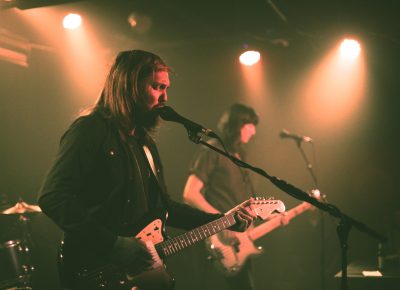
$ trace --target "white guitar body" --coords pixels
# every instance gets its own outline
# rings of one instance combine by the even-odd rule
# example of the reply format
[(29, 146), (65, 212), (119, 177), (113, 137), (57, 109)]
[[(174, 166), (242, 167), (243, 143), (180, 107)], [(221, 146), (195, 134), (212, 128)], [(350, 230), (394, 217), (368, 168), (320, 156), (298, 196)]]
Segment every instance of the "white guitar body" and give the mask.
[[(228, 242), (221, 233), (212, 236), (206, 240), (207, 249), (211, 256), (214, 264), (225, 276), (232, 276), (236, 275), (249, 257), (259, 255), (263, 252), (263, 248), (254, 246), (254, 241), (268, 233), (282, 226), (283, 224), (279, 215), (272, 218), (272, 219), (257, 226), (249, 229), (243, 233), (233, 233), (236, 237), (237, 242)], [(286, 220), (288, 221), (311, 208), (311, 204), (304, 202), (285, 213)]]
[(212, 259), (219, 262), (215, 264), (224, 275), (228, 276), (232, 276), (237, 274), (244, 264), (248, 258), (259, 255), (263, 253), (263, 249), (260, 247), (256, 247), (246, 232), (242, 233), (235, 233), (235, 236), (238, 240), (233, 243), (227, 244), (222, 241), (219, 234), (212, 236), (206, 240), (206, 244), (210, 251), (213, 256)]

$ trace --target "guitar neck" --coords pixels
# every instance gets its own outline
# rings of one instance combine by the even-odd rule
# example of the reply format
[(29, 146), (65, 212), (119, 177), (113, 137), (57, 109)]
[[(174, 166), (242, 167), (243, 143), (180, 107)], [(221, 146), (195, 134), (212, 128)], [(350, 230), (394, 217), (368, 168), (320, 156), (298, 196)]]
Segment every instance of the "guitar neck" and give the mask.
[(236, 223), (233, 212), (209, 223), (205, 225), (203, 225), (185, 233), (167, 240), (163, 242), (156, 244), (155, 247), (160, 257), (163, 258), (176, 253), (207, 238), (221, 231), (230, 227)]
[[(278, 215), (270, 220), (254, 228), (249, 230), (248, 233), (249, 238), (254, 241), (260, 238), (266, 234), (278, 228), (282, 225), (281, 221), (281, 217)], [(311, 208), (311, 206), (308, 202), (304, 202), (299, 205), (291, 209), (286, 212), (286, 219), (289, 221), (298, 215), (304, 212), (310, 208)]]

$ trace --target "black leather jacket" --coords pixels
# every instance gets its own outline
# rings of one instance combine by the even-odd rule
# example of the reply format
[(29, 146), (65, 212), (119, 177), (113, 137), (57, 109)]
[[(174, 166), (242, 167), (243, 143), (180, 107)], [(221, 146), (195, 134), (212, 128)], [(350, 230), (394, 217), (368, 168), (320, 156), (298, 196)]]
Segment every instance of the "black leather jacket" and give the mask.
[[(135, 153), (142, 148), (135, 140), (131, 140), (131, 151), (122, 140), (113, 122), (99, 113), (93, 113), (76, 120), (62, 137), (59, 150), (55, 160), (43, 184), (39, 197), (39, 204), (45, 214), (49, 216), (65, 233), (65, 247), (69, 243), (73, 248), (79, 246), (82, 252), (89, 251), (96, 253), (106, 253), (111, 250), (118, 236), (129, 236), (133, 234), (130, 229), (137, 221), (150, 212), (153, 207), (149, 202), (149, 188), (144, 181), (149, 172), (143, 169), (143, 156), (136, 156)], [(180, 203), (171, 200), (166, 190), (161, 163), (155, 144), (150, 139), (148, 146), (153, 156), (158, 175), (158, 185), (160, 197), (160, 204), (169, 212), (168, 225), (179, 228), (191, 229), (215, 219), (221, 215), (208, 214)]]

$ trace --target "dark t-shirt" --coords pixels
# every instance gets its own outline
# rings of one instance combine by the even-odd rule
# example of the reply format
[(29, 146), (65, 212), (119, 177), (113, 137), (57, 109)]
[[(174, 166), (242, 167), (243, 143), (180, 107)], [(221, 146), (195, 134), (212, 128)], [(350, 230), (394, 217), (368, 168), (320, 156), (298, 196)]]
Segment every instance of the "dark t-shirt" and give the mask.
[(243, 169), (239, 167), (226, 157), (206, 147), (202, 147), (195, 155), (190, 167), (190, 173), (196, 175), (204, 184), (202, 192), (207, 201), (217, 209), (222, 212), (226, 212), (235, 206), (251, 197), (253, 193), (251, 184), (247, 172)]

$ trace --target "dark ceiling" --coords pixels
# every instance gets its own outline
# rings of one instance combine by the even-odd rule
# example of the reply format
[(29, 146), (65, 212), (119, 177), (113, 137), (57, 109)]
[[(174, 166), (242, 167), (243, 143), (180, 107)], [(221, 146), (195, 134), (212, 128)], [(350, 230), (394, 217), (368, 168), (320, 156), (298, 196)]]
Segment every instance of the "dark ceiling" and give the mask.
[(242, 39), (243, 43), (247, 42), (256, 44), (263, 43), (282, 45), (277, 39), (285, 39), (289, 45), (299, 45), (303, 43), (313, 46), (318, 46), (322, 40), (329, 38), (334, 34), (354, 34), (367, 38), (380, 38), (400, 44), (397, 17), (400, 6), (399, 1), (348, 0), (328, 1), (306, 0), (301, 1), (289, 0), (216, 0), (191, 1), (179, 0), (120, 0), (108, 1), (102, 0), (80, 1), (39, 1), (17, 0), (1, 4), (10, 6), (14, 5), (23, 9), (53, 5), (67, 5), (76, 9), (87, 9), (87, 13), (94, 13), (98, 16), (104, 16), (110, 23), (129, 36), (136, 33), (127, 24), (128, 15), (133, 12), (147, 18), (151, 23), (151, 28), (141, 37), (157, 37), (159, 41), (172, 42), (198, 41), (205, 38), (212, 38), (222, 40), (233, 39)]
[(318, 46), (333, 35), (342, 34), (354, 34), (367, 38), (380, 38), (399, 43), (399, 30), (397, 23), (397, 16), (400, 6), (397, 1), (369, 1), (355, 0), (324, 1), (308, 0), (304, 1), (286, 0), (220, 0), (188, 1), (182, 0), (124, 1), (119, 0), (115, 1), (85, 1), (91, 9), (98, 9), (98, 13), (111, 18), (116, 24), (128, 30), (126, 20), (130, 12), (141, 13), (151, 18), (152, 26), (147, 36), (155, 36), (161, 41), (185, 41), (207, 39), (212, 38), (222, 40), (233, 39), (240, 39), (244, 42), (259, 44), (283, 44), (276, 39), (286, 39), (289, 45), (300, 45), (304, 43), (314, 46)]
[[(103, 31), (109, 31), (110, 41), (117, 35), (125, 39), (151, 43), (156, 49), (190, 46), (204, 44), (229, 45), (239, 50), (246, 46), (261, 49), (266, 49), (276, 53), (276, 58), (286, 59), (291, 64), (295, 61), (305, 63), (326, 52), (331, 46), (345, 35), (354, 35), (370, 47), (370, 51), (376, 49), (379, 55), (396, 54), (400, 44), (400, 34), (397, 16), (400, 6), (398, 1), (349, 0), (329, 1), (305, 0), (301, 1), (291, 0), (210, 0), (196, 1), (174, 0), (98, 1), (92, 0), (69, 5), (84, 8), (88, 14), (93, 14), (106, 23)], [(127, 18), (132, 13), (138, 17), (138, 26), (134, 30), (127, 24)]]

